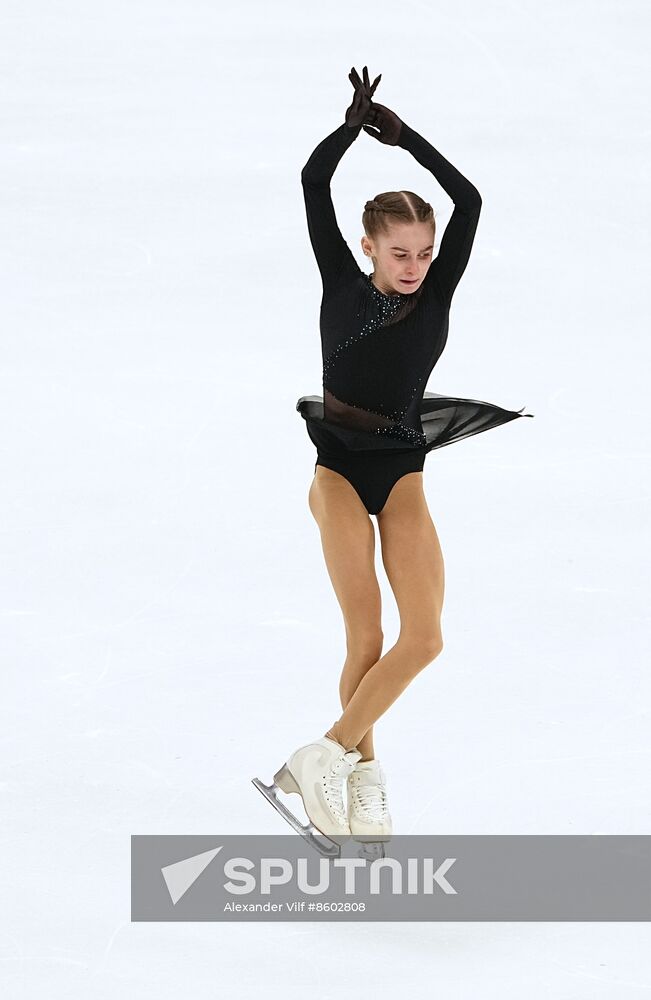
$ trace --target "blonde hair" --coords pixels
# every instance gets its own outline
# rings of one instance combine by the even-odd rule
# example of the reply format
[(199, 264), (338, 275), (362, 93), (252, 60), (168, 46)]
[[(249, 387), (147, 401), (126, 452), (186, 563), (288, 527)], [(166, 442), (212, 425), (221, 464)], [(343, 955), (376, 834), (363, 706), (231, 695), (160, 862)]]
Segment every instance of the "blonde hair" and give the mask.
[(433, 207), (412, 191), (393, 191), (380, 193), (365, 203), (362, 219), (362, 223), (366, 236), (370, 238), (376, 238), (381, 234), (388, 235), (390, 224), (397, 223), (430, 222), (435, 233), (435, 222)]

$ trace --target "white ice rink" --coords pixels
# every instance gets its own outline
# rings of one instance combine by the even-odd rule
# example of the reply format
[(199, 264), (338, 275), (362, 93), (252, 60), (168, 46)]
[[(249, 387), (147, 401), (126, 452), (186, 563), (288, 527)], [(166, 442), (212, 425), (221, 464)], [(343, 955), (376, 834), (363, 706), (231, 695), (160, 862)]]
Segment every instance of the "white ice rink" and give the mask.
[[(536, 414), (427, 455), (424, 485), (445, 558), (444, 650), (375, 726), (375, 750), (386, 771), (396, 834), (650, 834), (649, 583), (649, 292), (650, 8), (638, 2), (436, 2), (371, 3), (45, 2), (5, 0), (0, 11), (1, 109), (0, 263), (3, 329), (0, 367), (2, 715), (2, 918), (0, 992), (9, 1000), (167, 1000), (439, 997), (455, 1000), (635, 1000), (651, 996), (648, 922), (132, 923), (129, 916), (131, 834), (286, 834), (290, 829), (250, 783), (253, 775), (268, 780), (293, 749), (323, 734), (339, 715), (338, 682), (344, 656), (343, 624), (306, 500), (316, 453), (294, 404), (300, 395), (321, 392), (318, 323), (320, 280), (308, 238), (299, 173), (317, 143), (341, 124), (352, 97), (349, 68), (383, 74), (376, 94), (476, 184), (484, 204), (472, 255), (452, 304), (448, 344), (427, 388)], [(337, 168), (332, 187), (339, 223), (360, 264), (363, 202), (380, 191), (409, 187), (435, 205), (437, 250), (453, 205), (431, 175), (403, 150), (383, 146), (362, 132)], [(378, 554), (387, 650), (397, 637), (398, 615)]]

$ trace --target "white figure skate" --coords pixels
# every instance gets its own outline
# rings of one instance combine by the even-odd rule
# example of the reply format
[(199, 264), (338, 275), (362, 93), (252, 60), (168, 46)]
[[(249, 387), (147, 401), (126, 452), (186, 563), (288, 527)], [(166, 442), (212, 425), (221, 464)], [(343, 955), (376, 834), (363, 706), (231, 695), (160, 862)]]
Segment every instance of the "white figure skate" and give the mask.
[[(348, 751), (341, 745), (326, 735), (315, 741), (297, 749), (275, 775), (272, 785), (266, 785), (255, 777), (252, 782), (293, 828), (325, 857), (340, 857), (341, 844), (352, 836), (343, 800), (343, 783), (361, 757), (361, 753), (355, 748)], [(276, 795), (279, 790), (288, 793), (299, 793), (310, 822), (303, 825)], [(330, 842), (325, 845), (317, 838), (320, 833)]]
[(386, 784), (386, 776), (378, 760), (374, 759), (369, 761), (359, 761), (348, 777), (347, 783), (348, 803), (348, 819), (352, 837), (363, 844), (363, 849), (358, 854), (367, 857), (385, 857), (384, 843), (390, 840), (392, 835), (392, 822), (387, 803)]

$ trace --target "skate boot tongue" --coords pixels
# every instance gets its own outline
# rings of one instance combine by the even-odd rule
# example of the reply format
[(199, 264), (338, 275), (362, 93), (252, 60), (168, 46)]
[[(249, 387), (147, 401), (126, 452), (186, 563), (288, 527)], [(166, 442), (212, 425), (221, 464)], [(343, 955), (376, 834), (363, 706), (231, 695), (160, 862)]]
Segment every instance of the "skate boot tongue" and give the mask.
[(349, 776), (355, 769), (357, 762), (361, 757), (361, 752), (356, 749), (351, 750), (343, 753), (335, 760), (332, 766), (333, 772)]
[(346, 751), (344, 746), (329, 737), (325, 736), (318, 741), (331, 750), (336, 749), (340, 752), (342, 759), (353, 766), (361, 759), (362, 753), (356, 748), (351, 748), (350, 750)]
[(362, 761), (356, 764), (355, 769), (355, 777), (356, 783), (361, 785), (368, 784), (376, 784), (385, 785), (385, 774), (378, 760), (374, 759), (369, 761)]
[(339, 773), (347, 780), (351, 777), (349, 776), (354, 773), (357, 762), (361, 756), (361, 753), (357, 750), (351, 750), (344, 753), (335, 766)]

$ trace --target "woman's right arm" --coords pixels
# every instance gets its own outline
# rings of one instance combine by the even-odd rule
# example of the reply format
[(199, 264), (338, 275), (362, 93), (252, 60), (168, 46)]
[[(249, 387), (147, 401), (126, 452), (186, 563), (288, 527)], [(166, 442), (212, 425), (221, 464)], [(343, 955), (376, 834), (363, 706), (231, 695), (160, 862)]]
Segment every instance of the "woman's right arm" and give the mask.
[(316, 146), (301, 173), (309, 235), (311, 243), (324, 285), (334, 282), (340, 275), (345, 264), (352, 263), (354, 267), (359, 267), (339, 228), (330, 192), (330, 181), (340, 160), (359, 134), (362, 124), (352, 127), (344, 123)]

